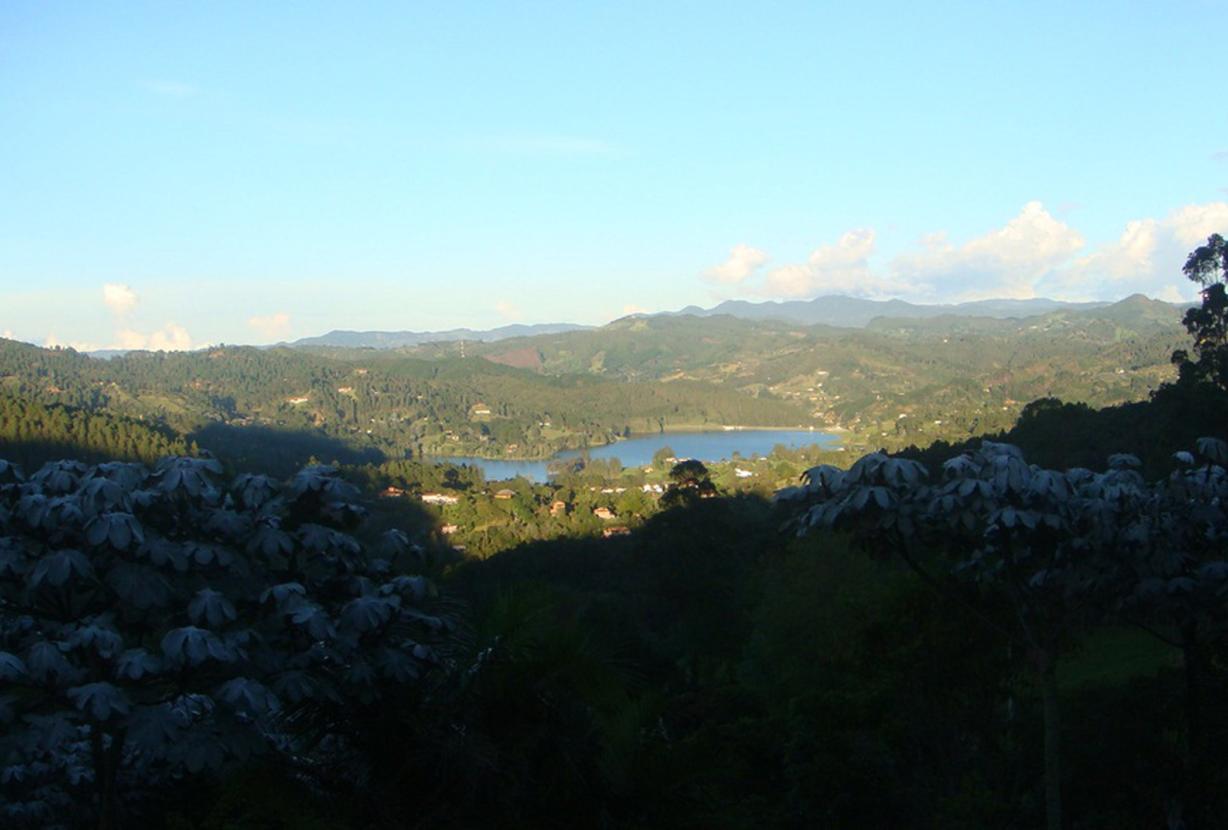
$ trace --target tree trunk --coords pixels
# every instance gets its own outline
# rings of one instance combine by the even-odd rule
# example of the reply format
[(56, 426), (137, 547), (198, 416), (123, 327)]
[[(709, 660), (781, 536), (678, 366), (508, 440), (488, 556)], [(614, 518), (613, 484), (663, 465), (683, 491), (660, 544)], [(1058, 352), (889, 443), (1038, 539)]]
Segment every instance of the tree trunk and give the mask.
[(1202, 680), (1203, 670), (1201, 649), (1196, 624), (1188, 624), (1182, 627), (1181, 636), (1183, 663), (1185, 678), (1185, 726), (1186, 730), (1185, 775), (1185, 814), (1196, 823), (1205, 802), (1204, 781), (1203, 773), (1205, 733), (1202, 710)]
[(1044, 729), (1044, 780), (1046, 823), (1047, 830), (1061, 830), (1062, 825), (1059, 703), (1055, 660), (1048, 653), (1042, 653), (1039, 658), (1041, 677)]

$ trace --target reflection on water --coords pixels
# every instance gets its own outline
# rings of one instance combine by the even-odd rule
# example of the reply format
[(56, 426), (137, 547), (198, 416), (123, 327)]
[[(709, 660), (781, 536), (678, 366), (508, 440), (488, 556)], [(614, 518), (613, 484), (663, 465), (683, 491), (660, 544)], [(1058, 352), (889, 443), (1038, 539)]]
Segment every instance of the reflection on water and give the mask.
[[(663, 447), (669, 446), (678, 458), (695, 458), (708, 462), (730, 458), (736, 452), (748, 458), (756, 454), (767, 455), (777, 445), (796, 448), (819, 444), (825, 447), (836, 446), (837, 436), (817, 431), (789, 430), (730, 430), (710, 432), (670, 433), (637, 437), (589, 450), (588, 455), (594, 459), (618, 458), (624, 467), (638, 467), (650, 464), (655, 453)], [(546, 460), (496, 460), (466, 456), (439, 456), (428, 459), (435, 462), (481, 467), (487, 480), (494, 481), (521, 476), (540, 484), (548, 479), (548, 467), (552, 462), (582, 455), (582, 451), (566, 451)]]

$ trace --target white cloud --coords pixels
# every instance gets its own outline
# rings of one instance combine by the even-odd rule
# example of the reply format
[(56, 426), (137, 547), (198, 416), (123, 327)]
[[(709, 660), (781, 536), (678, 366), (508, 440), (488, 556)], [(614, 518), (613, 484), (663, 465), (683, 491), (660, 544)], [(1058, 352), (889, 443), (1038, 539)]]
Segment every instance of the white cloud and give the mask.
[(738, 286), (742, 294), (779, 298), (809, 298), (829, 293), (874, 297), (902, 297), (918, 301), (957, 301), (996, 297), (1027, 298), (1043, 295), (1063, 299), (1118, 299), (1135, 291), (1177, 302), (1191, 300), (1197, 291), (1185, 282), (1180, 270), (1188, 254), (1212, 233), (1228, 231), (1228, 201), (1180, 207), (1162, 219), (1144, 218), (1128, 222), (1117, 240), (1086, 251), (1082, 234), (1054, 216), (1040, 202), (1033, 200), (1004, 225), (963, 242), (952, 241), (944, 231), (924, 236), (917, 246), (894, 257), (885, 267), (873, 268), (870, 261), (877, 247), (873, 229), (848, 230), (837, 242), (816, 248), (804, 263), (787, 264), (769, 271), (761, 281), (753, 278), (769, 254), (743, 245), (734, 248), (728, 261), (702, 275), (709, 282)]
[(515, 321), (523, 317), (521, 309), (513, 303), (505, 299), (501, 299), (495, 302), (494, 307), (499, 316), (508, 321)]
[[(1228, 227), (1228, 202), (1215, 202), (1181, 207), (1162, 219), (1147, 218), (1130, 221), (1118, 240), (1074, 261), (1059, 277), (1057, 282), (1064, 291), (1087, 296), (1102, 296), (1107, 289), (1113, 296), (1134, 292), (1156, 293), (1174, 286), (1170, 280), (1184, 278), (1181, 269), (1189, 252), (1205, 242), (1207, 237)], [(1185, 300), (1195, 292), (1190, 288), (1181, 297)]]
[(905, 286), (895, 285), (892, 279), (875, 274), (870, 268), (869, 259), (875, 249), (876, 235), (873, 229), (864, 228), (846, 231), (835, 244), (822, 245), (812, 252), (805, 263), (781, 266), (768, 273), (761, 293), (775, 297), (801, 298), (830, 293), (861, 295), (878, 295), (896, 292)]
[(707, 281), (726, 285), (742, 283), (771, 258), (763, 251), (745, 244), (738, 244), (732, 248), (728, 259), (722, 264), (709, 269), (702, 275)]
[(14, 331), (7, 329), (0, 333), (0, 338), (11, 340), (15, 339)]
[(125, 329), (116, 333), (116, 343), (105, 348), (125, 350), (178, 351), (186, 351), (192, 349), (192, 339), (185, 328), (173, 322), (168, 322), (162, 328), (147, 335), (131, 329)]
[(167, 323), (162, 329), (154, 332), (150, 336), (149, 347), (154, 350), (177, 351), (185, 351), (191, 349), (192, 341), (185, 328), (174, 323)]
[(117, 331), (115, 348), (125, 350), (143, 350), (147, 348), (149, 337), (143, 334), (129, 329)]
[(123, 316), (132, 310), (137, 304), (139, 299), (135, 291), (130, 286), (114, 283), (104, 285), (102, 290), (104, 303), (111, 312), (118, 316)]
[(1004, 226), (959, 245), (951, 243), (944, 234), (934, 234), (924, 239), (922, 250), (898, 256), (890, 266), (898, 281), (911, 286), (923, 294), (932, 294), (952, 299), (967, 300), (991, 297), (1029, 298), (1037, 295), (1038, 286), (1083, 247), (1084, 241), (1080, 234), (1048, 213), (1040, 201), (1026, 203), (1019, 214)]
[(66, 342), (61, 340), (53, 333), (49, 333), (45, 339), (44, 343), (44, 347), (49, 348), (71, 348), (79, 352), (97, 351), (105, 347), (98, 344), (90, 342), (76, 341)]
[(267, 340), (283, 340), (289, 335), (291, 328), (291, 318), (286, 312), (278, 312), (270, 315), (260, 316), (254, 316), (248, 319), (247, 324), (258, 333)]
[(1176, 285), (1170, 284), (1159, 290), (1155, 295), (1156, 298), (1171, 303), (1183, 303), (1191, 300), (1192, 298), (1183, 294), (1180, 288)]

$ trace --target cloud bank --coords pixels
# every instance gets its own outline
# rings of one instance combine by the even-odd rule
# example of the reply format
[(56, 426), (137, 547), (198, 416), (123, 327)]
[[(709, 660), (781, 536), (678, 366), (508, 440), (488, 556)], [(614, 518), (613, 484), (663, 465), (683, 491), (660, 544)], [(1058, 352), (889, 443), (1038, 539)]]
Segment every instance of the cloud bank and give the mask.
[(109, 283), (102, 287), (102, 304), (112, 316), (116, 327), (111, 342), (103, 343), (84, 341), (63, 341), (54, 333), (47, 334), (43, 344), (49, 348), (58, 346), (69, 347), (81, 352), (116, 350), (185, 351), (194, 348), (193, 340), (186, 328), (173, 321), (168, 321), (161, 327), (149, 332), (143, 332), (133, 327), (129, 317), (139, 303), (139, 294), (127, 284)]
[(769, 256), (763, 251), (744, 244), (738, 244), (732, 248), (728, 259), (723, 263), (707, 270), (702, 276), (707, 280), (714, 283), (726, 285), (740, 284), (753, 274), (765, 263), (769, 260)]
[(291, 330), (291, 320), (290, 315), (284, 312), (278, 312), (273, 314), (262, 316), (254, 316), (248, 319), (247, 324), (262, 337), (267, 340), (284, 340), (289, 334)]
[(884, 263), (873, 263), (877, 238), (873, 228), (852, 229), (833, 242), (818, 246), (804, 262), (780, 265), (758, 280), (755, 273), (770, 255), (746, 244), (735, 246), (728, 260), (700, 274), (705, 281), (736, 287), (740, 293), (766, 298), (809, 298), (826, 294), (844, 294), (873, 298), (898, 297), (923, 301), (960, 301), (998, 297), (1025, 299), (1040, 296), (1074, 299), (1115, 299), (1136, 291), (1176, 302), (1191, 299), (1197, 291), (1183, 279), (1180, 268), (1189, 252), (1213, 233), (1228, 230), (1228, 202), (1183, 206), (1163, 218), (1144, 218), (1128, 222), (1117, 240), (1088, 250), (1083, 234), (1052, 215), (1040, 201), (1031, 201), (1003, 225), (964, 241), (952, 241), (945, 232), (934, 232)]

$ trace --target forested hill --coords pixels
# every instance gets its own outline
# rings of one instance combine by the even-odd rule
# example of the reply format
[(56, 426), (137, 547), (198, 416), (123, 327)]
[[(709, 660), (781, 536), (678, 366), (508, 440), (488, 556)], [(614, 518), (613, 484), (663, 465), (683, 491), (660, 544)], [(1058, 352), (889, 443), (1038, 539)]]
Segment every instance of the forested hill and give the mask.
[(166, 433), (262, 467), (291, 468), (310, 457), (355, 462), (410, 455), (479, 454), (491, 457), (545, 457), (560, 449), (605, 444), (624, 434), (738, 425), (847, 428), (849, 446), (926, 444), (1010, 428), (1025, 403), (1044, 396), (1102, 406), (1143, 399), (1172, 373), (1169, 356), (1186, 342), (1178, 308), (1134, 296), (1109, 306), (1008, 319), (950, 316), (919, 319), (878, 319), (862, 330), (712, 317), (625, 318), (598, 329), (467, 344), (464, 359), (456, 342), (390, 350), (219, 347), (193, 353), (132, 353), (103, 362), (69, 350), (48, 350), (0, 340), (0, 394), (83, 413), (105, 413), (170, 431)]
[(560, 449), (604, 444), (627, 433), (734, 424), (773, 426), (809, 424), (805, 409), (796, 402), (697, 380), (663, 384), (579, 375), (547, 376), (478, 358), (429, 360), (351, 352), (346, 360), (295, 350), (222, 347), (194, 353), (133, 353), (104, 362), (67, 350), (51, 350), (0, 340), (0, 395), (48, 406), (68, 406), (82, 412), (101, 412), (164, 426), (188, 440), (231, 457), (246, 466), (291, 470), (311, 457), (352, 462), (413, 454), (476, 453), (489, 455), (546, 456)]
[[(1178, 307), (1136, 295), (1109, 306), (1060, 310), (1024, 318), (949, 316), (916, 319), (880, 318), (863, 329), (792, 325), (776, 321), (749, 321), (728, 317), (681, 317), (624, 318), (598, 330), (511, 340), (470, 349), (496, 361), (532, 355), (542, 373), (586, 373), (629, 380), (694, 381), (724, 385), (799, 402), (820, 422), (849, 428), (869, 441), (907, 436), (912, 441), (963, 436), (1008, 428), (1028, 401), (1049, 396), (1101, 406), (1142, 399), (1171, 376), (1170, 354), (1187, 343)], [(413, 354), (440, 356), (456, 353), (456, 344), (438, 344), (416, 350)]]

